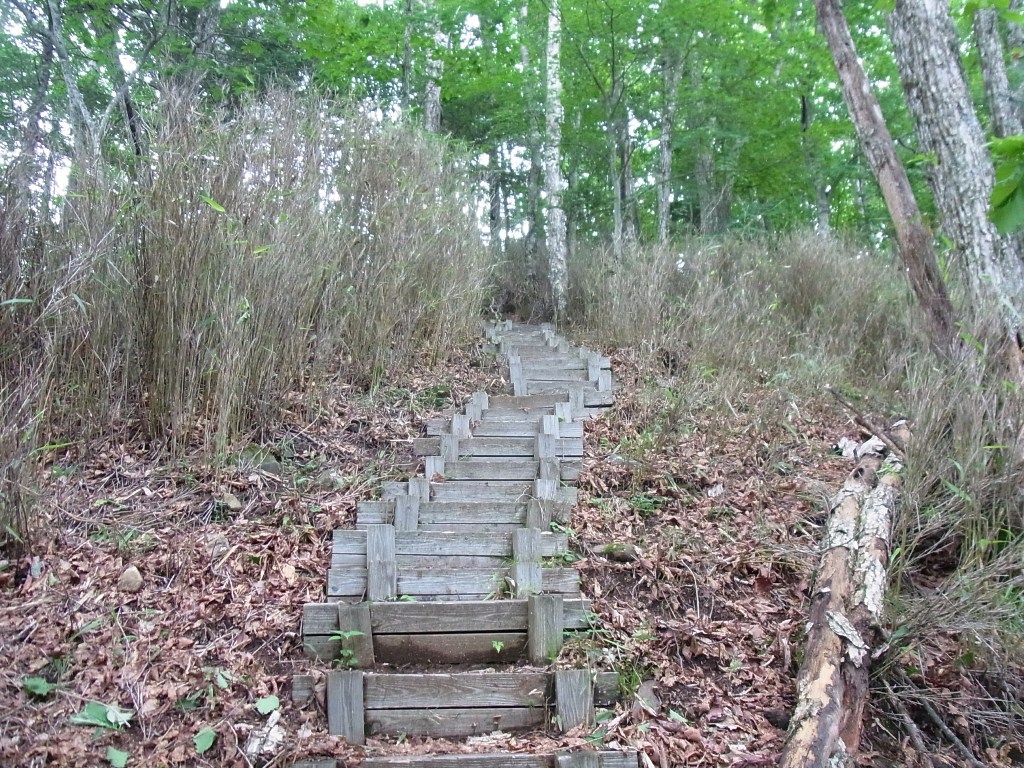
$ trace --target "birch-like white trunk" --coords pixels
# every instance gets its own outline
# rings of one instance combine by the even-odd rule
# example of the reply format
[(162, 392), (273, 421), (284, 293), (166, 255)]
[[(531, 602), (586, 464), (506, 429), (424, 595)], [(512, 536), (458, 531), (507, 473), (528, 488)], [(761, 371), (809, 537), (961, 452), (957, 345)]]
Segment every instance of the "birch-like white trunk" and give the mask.
[(668, 242), (670, 228), (671, 182), (673, 163), (673, 135), (678, 104), (678, 91), (682, 74), (681, 60), (677, 52), (671, 50), (665, 52), (662, 63), (663, 75), (664, 97), (661, 119), (661, 130), (659, 140), (660, 179), (658, 187), (658, 232), (659, 242)]
[(1018, 339), (1024, 306), (1024, 268), (1013, 237), (1001, 237), (988, 217), (990, 196), (994, 183), (994, 169), (985, 147), (985, 138), (975, 113), (958, 51), (958, 38), (946, 0), (897, 0), (889, 25), (906, 101), (914, 120), (917, 136), (923, 152), (936, 158), (928, 174), (943, 228), (953, 245), (954, 253), (967, 273), (976, 307), (997, 312), (1012, 339)]
[(546, 237), (549, 266), (549, 278), (556, 317), (560, 318), (564, 315), (568, 284), (567, 261), (566, 221), (562, 200), (565, 183), (561, 168), (561, 127), (563, 119), (562, 88), (560, 69), (561, 22), (558, 0), (550, 0), (548, 7), (548, 28), (546, 58), (546, 139), (544, 149), (545, 186), (547, 209)]

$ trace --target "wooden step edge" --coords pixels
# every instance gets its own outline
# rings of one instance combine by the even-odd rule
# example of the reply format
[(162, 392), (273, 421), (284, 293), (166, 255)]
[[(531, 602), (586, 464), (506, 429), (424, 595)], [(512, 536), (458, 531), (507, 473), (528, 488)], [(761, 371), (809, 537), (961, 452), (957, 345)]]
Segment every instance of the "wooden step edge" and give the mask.
[[(362, 768), (636, 768), (639, 764), (638, 752), (606, 750), (595, 751), (583, 750), (574, 750), (544, 754), (532, 754), (501, 752), (464, 754), (378, 757), (365, 758), (361, 764)], [(326, 758), (302, 758), (293, 763), (294, 768), (342, 768), (347, 764), (344, 759)]]

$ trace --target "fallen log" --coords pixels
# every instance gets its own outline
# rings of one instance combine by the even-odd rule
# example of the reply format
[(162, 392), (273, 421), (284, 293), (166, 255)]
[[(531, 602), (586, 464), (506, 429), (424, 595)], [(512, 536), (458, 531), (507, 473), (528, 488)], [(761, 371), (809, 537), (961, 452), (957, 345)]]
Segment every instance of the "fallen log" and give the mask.
[[(863, 711), (867, 701), (871, 651), (879, 642), (894, 510), (897, 498), (901, 459), (896, 453), (883, 450), (863, 452), (832, 503), (813, 593), (803, 662), (797, 679), (797, 702), (780, 762), (781, 768), (801, 768), (841, 765), (859, 748)], [(910, 435), (906, 422), (899, 422), (888, 433), (907, 446)]]

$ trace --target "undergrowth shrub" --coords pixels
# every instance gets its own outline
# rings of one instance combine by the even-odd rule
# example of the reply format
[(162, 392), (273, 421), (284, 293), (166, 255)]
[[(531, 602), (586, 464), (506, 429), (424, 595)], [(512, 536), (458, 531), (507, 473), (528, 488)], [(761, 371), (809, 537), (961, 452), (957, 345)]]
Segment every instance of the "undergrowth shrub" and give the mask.
[[(62, 441), (108, 433), (124, 422), (141, 422), (153, 438), (177, 448), (201, 443), (217, 455), (244, 433), (274, 425), (286, 394), (301, 386), (313, 397), (337, 377), (372, 387), (386, 375), (419, 362), (440, 360), (452, 346), (476, 332), (489, 268), (470, 212), (466, 183), (453, 153), (442, 140), (405, 125), (381, 124), (359, 111), (279, 93), (227, 115), (204, 115), (184, 97), (168, 95), (152, 119), (151, 156), (136, 178), (81, 161), (57, 218), (35, 222), (42, 237), (30, 242), (15, 232), (29, 229), (5, 202), (3, 308), (3, 380), (0, 391), (7, 425), (26, 422), (10, 415), (16, 404)], [(26, 349), (43, 361), (33, 393), (24, 394)], [(7, 431), (3, 432), (3, 457), (11, 455)]]

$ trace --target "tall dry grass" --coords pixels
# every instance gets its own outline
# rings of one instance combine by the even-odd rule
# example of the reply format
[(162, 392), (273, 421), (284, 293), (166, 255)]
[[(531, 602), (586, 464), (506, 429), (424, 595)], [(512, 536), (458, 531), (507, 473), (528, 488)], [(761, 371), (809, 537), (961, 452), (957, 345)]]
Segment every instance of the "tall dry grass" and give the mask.
[[(272, 426), (280, 416), (283, 397), (301, 386), (312, 399), (337, 377), (369, 385), (416, 362), (441, 360), (454, 345), (476, 333), (489, 270), (466, 198), (467, 185), (453, 151), (442, 140), (407, 126), (380, 124), (358, 110), (278, 93), (228, 116), (203, 114), (187, 99), (168, 95), (152, 120), (151, 157), (136, 181), (118, 175), (114, 168), (80, 162), (57, 222), (32, 222), (28, 211), (4, 208), (5, 275), (18, 273), (17, 285), (5, 278), (1, 300), (23, 297), (26, 304), (0, 308), (0, 323), (25, 318), (6, 335), (21, 352), (4, 355), (3, 403), (25, 401), (50, 440), (71, 440), (104, 434), (129, 421), (142, 424), (152, 438), (173, 448), (201, 444), (217, 455), (243, 434)], [(25, 349), (41, 362), (35, 392), (23, 393)], [(39, 226), (32, 245), (10, 233)]]
[(799, 232), (771, 240), (733, 237), (715, 241), (695, 239), (670, 246), (633, 247), (617, 262), (607, 247), (579, 253), (571, 265), (573, 285), (570, 317), (609, 344), (633, 346), (647, 351), (652, 361), (665, 354), (714, 380), (714, 387), (726, 392), (753, 380), (816, 393), (823, 384), (892, 383), (904, 375), (909, 360), (923, 347), (914, 322), (909, 290), (890, 258), (837, 238)]

